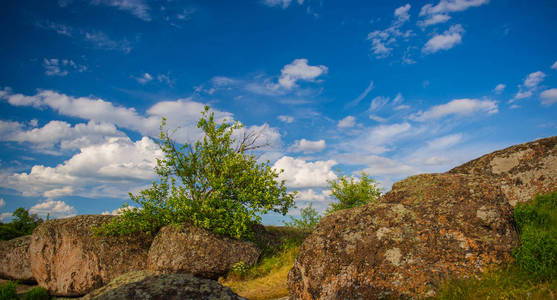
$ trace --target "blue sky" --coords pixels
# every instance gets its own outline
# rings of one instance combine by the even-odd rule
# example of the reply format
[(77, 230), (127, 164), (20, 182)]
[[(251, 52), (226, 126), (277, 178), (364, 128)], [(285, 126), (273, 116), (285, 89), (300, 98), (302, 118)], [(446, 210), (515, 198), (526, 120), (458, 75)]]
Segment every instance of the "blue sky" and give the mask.
[[(127, 192), (138, 192), (155, 179), (152, 167), (161, 153), (153, 140), (158, 134), (161, 116), (168, 119), (178, 141), (193, 142), (200, 134), (195, 125), (205, 104), (210, 105), (219, 119), (238, 120), (270, 145), (260, 158), (285, 171), (282, 176), (291, 190), (299, 190), (297, 205), (302, 208), (310, 203), (322, 211), (329, 202), (327, 180), (335, 179), (335, 168), (349, 174), (367, 171), (386, 192), (394, 182), (417, 173), (442, 172), (492, 150), (557, 134), (557, 5), (556, 1), (486, 0), (379, 1), (275, 0), (233, 1), (60, 0), (56, 1), (3, 1), (0, 5), (0, 112), (0, 215), (5, 222), (12, 211), (22, 206), (42, 216), (62, 217), (79, 214), (114, 213), (128, 199)], [(264, 217), (266, 224), (279, 224), (282, 217), (274, 215)]]

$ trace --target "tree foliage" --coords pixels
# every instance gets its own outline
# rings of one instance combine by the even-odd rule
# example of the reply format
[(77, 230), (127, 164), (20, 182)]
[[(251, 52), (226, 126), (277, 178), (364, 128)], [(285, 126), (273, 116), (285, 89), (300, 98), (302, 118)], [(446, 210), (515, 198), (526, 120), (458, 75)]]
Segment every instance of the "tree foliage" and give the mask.
[(381, 194), (379, 187), (377, 187), (376, 182), (364, 172), (360, 172), (360, 178), (357, 179), (338, 172), (337, 180), (329, 180), (328, 185), (332, 196), (338, 200), (337, 202), (331, 202), (325, 213), (329, 214), (339, 210), (351, 208), (365, 204), (374, 201), (376, 201)]
[[(244, 133), (240, 139), (235, 139), (233, 134), (243, 127), (239, 122), (217, 124), (207, 105), (197, 125), (204, 133), (203, 137), (193, 144), (185, 143), (180, 147), (164, 129), (166, 125), (164, 118), (161, 127), (159, 145), (165, 157), (157, 160), (156, 172), (159, 178), (147, 189), (143, 190), (136, 195), (130, 194), (130, 199), (141, 207), (137, 209), (128, 209), (118, 218), (100, 228), (99, 232), (111, 234), (126, 234), (140, 231), (153, 233), (165, 225), (173, 223), (188, 223), (211, 230), (216, 233), (227, 235), (238, 238), (250, 237), (252, 225), (261, 221), (261, 215), (272, 211), (285, 215), (293, 204), (295, 193), (288, 193), (284, 181), (278, 181), (279, 173), (271, 169), (269, 162), (258, 163), (255, 156), (249, 152), (262, 146), (257, 144), (258, 133)], [(122, 207), (128, 207), (128, 202)]]
[(15, 238), (21, 236), (32, 234), (33, 230), (44, 221), (35, 214), (29, 214), (28, 210), (22, 207), (20, 207), (13, 212), (13, 220), (8, 223), (0, 223), (0, 240), (7, 240)]
[(290, 217), (290, 221), (282, 223), (286, 226), (292, 227), (304, 230), (313, 230), (316, 226), (321, 218), (318, 212), (312, 207), (312, 203), (310, 203), (309, 206), (300, 210), (300, 217), (298, 218), (294, 217)]

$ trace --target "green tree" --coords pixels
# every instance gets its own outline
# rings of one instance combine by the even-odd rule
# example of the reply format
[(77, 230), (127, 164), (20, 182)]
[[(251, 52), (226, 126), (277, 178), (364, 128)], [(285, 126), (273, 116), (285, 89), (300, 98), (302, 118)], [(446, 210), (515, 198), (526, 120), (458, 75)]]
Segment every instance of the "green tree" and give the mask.
[[(169, 133), (164, 130), (166, 123), (164, 118), (161, 127), (159, 145), (165, 157), (157, 160), (156, 172), (159, 178), (148, 188), (136, 195), (130, 194), (131, 200), (139, 205), (140, 209), (128, 209), (118, 218), (100, 228), (99, 232), (109, 234), (127, 234), (140, 231), (153, 233), (167, 224), (189, 223), (222, 234), (238, 238), (252, 237), (251, 226), (261, 221), (261, 215), (273, 211), (285, 215), (293, 205), (295, 193), (288, 193), (284, 181), (278, 181), (279, 173), (273, 170), (268, 162), (258, 163), (255, 156), (249, 152), (262, 146), (257, 144), (257, 133), (244, 133), (243, 137), (237, 140), (233, 137), (233, 133), (243, 127), (239, 122), (215, 124), (214, 113), (210, 113), (207, 105), (197, 125), (204, 133), (203, 138), (192, 144), (186, 143), (180, 146), (171, 138)], [(128, 207), (128, 202), (122, 206)]]
[(32, 234), (33, 230), (44, 221), (35, 214), (29, 214), (28, 210), (21, 207), (17, 209), (12, 213), (14, 217), (12, 221), (8, 223), (0, 223), (0, 239), (7, 240), (15, 238), (21, 236)]
[(365, 204), (377, 200), (381, 194), (379, 187), (377, 187), (376, 182), (364, 172), (360, 172), (360, 178), (356, 179), (350, 176), (344, 175), (339, 170), (337, 180), (328, 180), (328, 186), (331, 191), (331, 195), (339, 201), (337, 202), (331, 202), (325, 213), (329, 214), (339, 210), (351, 208)]
[(291, 216), (289, 222), (282, 222), (287, 226), (297, 228), (304, 230), (313, 230), (316, 226), (321, 218), (318, 212), (312, 207), (312, 203), (310, 203), (309, 206), (300, 210), (300, 217), (296, 218)]

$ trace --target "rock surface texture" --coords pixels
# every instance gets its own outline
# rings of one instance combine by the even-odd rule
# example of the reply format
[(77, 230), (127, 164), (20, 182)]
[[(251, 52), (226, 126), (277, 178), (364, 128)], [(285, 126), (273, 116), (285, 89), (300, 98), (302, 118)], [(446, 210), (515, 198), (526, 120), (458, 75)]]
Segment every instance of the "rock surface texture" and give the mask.
[(31, 269), (28, 249), (31, 241), (31, 236), (29, 235), (6, 241), (0, 241), (0, 277), (6, 279), (12, 279), (27, 282), (31, 282), (35, 281), (32, 274)]
[(165, 300), (198, 299), (203, 300), (216, 299), (246, 299), (239, 296), (227, 287), (223, 286), (216, 281), (194, 277), (192, 274), (156, 274), (146, 271), (139, 271), (125, 274), (115, 279), (106, 286), (92, 292), (82, 299), (108, 300), (119, 299), (158, 299)]
[(353, 299), (420, 298), (434, 295), (436, 289), (446, 276), (465, 276), (482, 271), (488, 265), (503, 263), (511, 257), (511, 248), (516, 245), (517, 235), (513, 226), (512, 208), (506, 201), (500, 189), (481, 178), (468, 175), (452, 174), (424, 174), (410, 177), (393, 185), (393, 189), (384, 196), (380, 202), (353, 209), (340, 211), (324, 218), (313, 233), (303, 243), (293, 268), (288, 275), (289, 292), (293, 299)]
[(149, 236), (136, 234), (132, 236), (114, 237), (94, 236), (90, 228), (109, 221), (113, 216), (84, 215), (71, 218), (54, 220), (45, 222), (35, 229), (32, 236), (29, 250), (32, 274), (40, 285), (46, 288), (52, 295), (63, 296), (74, 296), (83, 295), (94, 289), (98, 288), (120, 275), (131, 271), (144, 269), (146, 265), (148, 250), (152, 240)]
[(470, 174), (486, 176), (497, 180), (509, 202), (513, 207), (520, 202), (525, 202), (531, 200), (536, 194), (543, 193), (548, 193), (557, 190), (557, 136), (542, 139), (527, 143), (517, 145), (485, 155), (455, 168), (449, 171), (449, 173), (460, 174)]
[(434, 295), (440, 283), (448, 277), (466, 277), (484, 270), (486, 266), (502, 264), (511, 259), (511, 251), (518, 243), (518, 235), (515, 229), (512, 208), (516, 203), (528, 201), (536, 194), (557, 190), (557, 136), (514, 146), (486, 155), (455, 168), (444, 174), (428, 174), (413, 176), (394, 184), (392, 190), (384, 195), (378, 202), (361, 207), (337, 212), (322, 219), (315, 230), (303, 243), (293, 268), (288, 275), (288, 286), (291, 299), (370, 299), (393, 298), (422, 298)]
[(162, 228), (156, 236), (149, 251), (148, 262), (148, 269), (152, 271), (169, 273), (178, 272), (190, 273), (196, 276), (206, 278), (215, 279), (224, 274), (235, 264), (239, 262), (243, 262), (248, 266), (254, 265), (257, 261), (261, 252), (254, 243), (229, 238), (217, 235), (207, 230), (201, 228), (185, 225), (180, 226), (174, 225), (170, 225)]

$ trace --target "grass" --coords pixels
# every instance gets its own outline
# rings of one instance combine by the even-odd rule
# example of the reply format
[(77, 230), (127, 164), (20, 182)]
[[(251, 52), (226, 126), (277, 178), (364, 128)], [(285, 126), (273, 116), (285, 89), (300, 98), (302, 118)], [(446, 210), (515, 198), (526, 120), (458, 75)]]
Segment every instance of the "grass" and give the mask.
[(277, 298), (288, 296), (287, 283), (287, 275), (291, 268), (298, 253), (299, 247), (309, 232), (288, 227), (272, 227), (270, 226), (266, 228), (271, 234), (275, 240), (275, 243), (269, 243), (264, 247), (261, 260), (258, 264), (250, 268), (237, 267), (225, 277), (218, 279), (220, 283), (231, 288), (236, 293), (241, 296), (251, 300), (260, 300)]
[[(18, 281), (8, 281), (0, 285), (0, 300), (47, 300), (51, 299), (48, 292), (45, 288), (37, 286), (26, 292), (21, 294), (17, 292)], [(52, 298), (53, 299), (57, 298)]]

